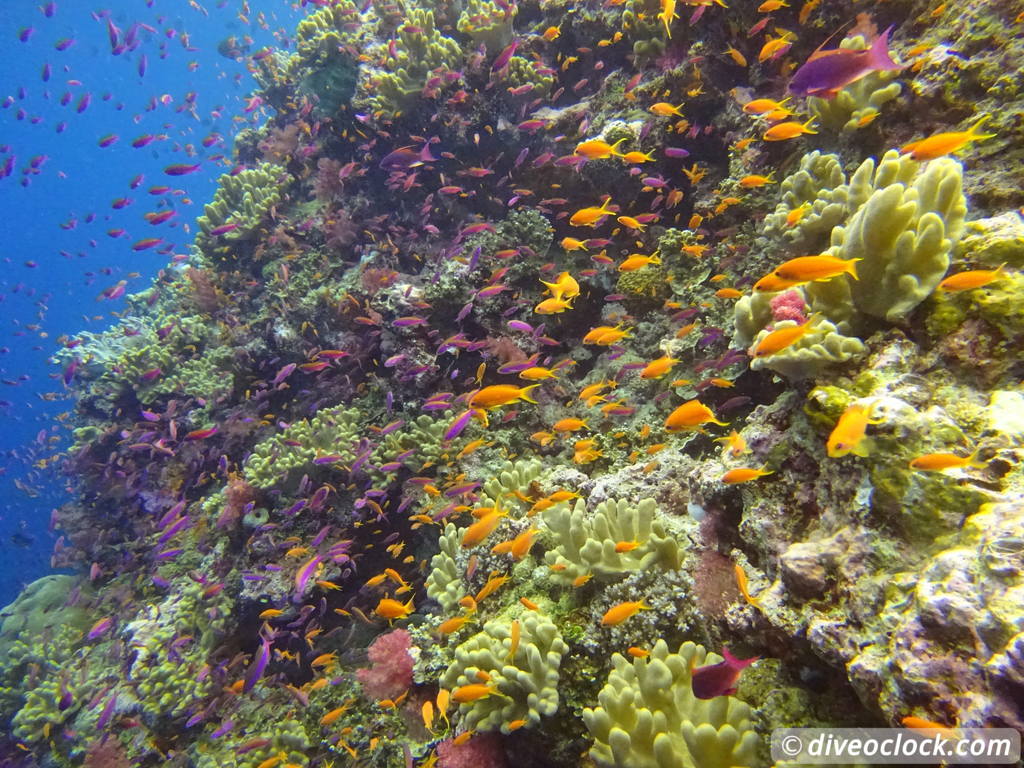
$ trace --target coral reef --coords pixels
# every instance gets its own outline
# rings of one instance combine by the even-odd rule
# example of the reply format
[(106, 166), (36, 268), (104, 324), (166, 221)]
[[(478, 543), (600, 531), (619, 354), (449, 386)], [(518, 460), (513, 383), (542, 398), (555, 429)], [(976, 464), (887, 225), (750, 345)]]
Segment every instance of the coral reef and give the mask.
[[(955, 726), (1021, 727), (1024, 413), (1020, 351), (1024, 342), (1024, 200), (1007, 170), (1020, 152), (1020, 128), (997, 100), (1021, 101), (1007, 62), (1021, 47), (997, 12), (971, 0), (956, 14), (913, 0), (884, 10), (898, 73), (861, 53), (877, 31), (866, 12), (835, 51), (810, 62), (855, 62), (864, 75), (787, 101), (788, 86), (834, 26), (864, 10), (847, 0), (827, 8), (639, 1), (588, 7), (484, 1), (398, 4), (312, 3), (287, 47), (247, 56), (257, 87), (193, 246), (126, 302), (112, 326), (65, 338), (54, 356), (70, 446), (57, 458), (75, 498), (54, 511), (54, 565), (67, 573), (33, 584), (4, 612), (0, 640), (0, 716), (9, 723), (14, 757), (45, 765), (342, 766), (769, 766), (767, 735), (776, 726), (899, 725), (908, 715)], [(735, 644), (762, 658), (729, 686), (694, 694), (694, 679)], [(966, 133), (987, 109), (993, 137)]]
[(490, 621), (483, 625), (483, 630), (455, 648), (453, 662), (441, 678), (441, 684), (457, 693), (460, 687), (478, 685), (483, 672), (488, 680), (489, 694), (481, 698), (460, 704), (460, 717), (463, 727), (469, 730), (500, 730), (507, 733), (515, 728), (536, 726), (542, 717), (553, 715), (558, 709), (559, 664), (568, 647), (550, 618), (531, 613), (512, 620), (516, 625), (515, 631), (511, 622)]
[[(821, 125), (832, 131), (851, 132), (868, 126), (877, 118), (883, 106), (898, 97), (902, 89), (900, 83), (894, 81), (899, 75), (898, 70), (881, 70), (872, 72), (842, 89), (830, 99), (812, 97), (807, 100), (808, 111), (817, 118)], [(843, 39), (838, 46), (842, 50), (865, 50), (870, 46), (863, 36), (856, 35)]]
[(753, 730), (751, 708), (731, 695), (707, 700), (698, 699), (692, 691), (691, 675), (694, 668), (720, 661), (720, 657), (691, 642), (682, 643), (677, 653), (672, 653), (662, 638), (654, 644), (649, 657), (628, 660), (620, 654), (612, 655), (613, 668), (600, 695), (598, 708), (584, 709), (583, 719), (596, 741), (589, 754), (599, 765), (614, 766), (693, 768), (708, 766), (754, 766), (758, 740)]

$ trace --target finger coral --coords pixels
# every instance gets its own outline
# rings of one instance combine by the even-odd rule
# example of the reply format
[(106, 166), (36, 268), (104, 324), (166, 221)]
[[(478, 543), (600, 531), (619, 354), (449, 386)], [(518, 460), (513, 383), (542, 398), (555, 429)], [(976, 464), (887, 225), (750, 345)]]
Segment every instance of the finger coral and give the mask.
[(467, 730), (500, 730), (507, 734), (512, 723), (524, 719), (526, 726), (536, 725), (542, 717), (554, 714), (558, 707), (559, 699), (558, 687), (560, 662), (568, 647), (555, 625), (548, 617), (528, 613), (516, 619), (518, 636), (514, 639), (511, 621), (493, 620), (485, 623), (481, 632), (473, 636), (455, 649), (455, 659), (442, 677), (441, 684), (454, 692), (461, 686), (479, 685), (481, 672), (487, 676), (489, 691), (486, 696), (460, 704), (461, 725)]
[(596, 741), (589, 754), (599, 765), (617, 768), (726, 768), (755, 765), (758, 739), (751, 723), (751, 707), (730, 695), (706, 700), (697, 699), (692, 690), (691, 672), (694, 668), (721, 661), (720, 657), (691, 642), (682, 643), (677, 653), (671, 653), (663, 639), (658, 639), (648, 657), (629, 660), (617, 653), (612, 656), (613, 668), (599, 696), (599, 706), (583, 709), (583, 720)]

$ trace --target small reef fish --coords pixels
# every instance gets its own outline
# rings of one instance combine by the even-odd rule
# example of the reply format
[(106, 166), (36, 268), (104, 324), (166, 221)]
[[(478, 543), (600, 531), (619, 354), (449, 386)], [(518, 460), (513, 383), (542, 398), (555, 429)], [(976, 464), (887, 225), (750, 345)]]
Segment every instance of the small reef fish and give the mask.
[(941, 281), (937, 287), (939, 290), (950, 293), (980, 288), (1006, 276), (1004, 264), (993, 270), (972, 270), (959, 273), (950, 276)]
[(804, 124), (793, 121), (782, 122), (772, 126), (762, 135), (763, 139), (767, 141), (779, 141), (792, 139), (801, 135), (818, 133), (810, 127), (815, 118), (811, 117)]
[(491, 385), (476, 392), (469, 400), (468, 405), (472, 408), (488, 410), (509, 404), (520, 400), (536, 404), (535, 400), (530, 397), (530, 391), (541, 384), (533, 384), (523, 387), (517, 387), (513, 385)]
[(645, 379), (657, 379), (668, 374), (671, 370), (680, 360), (668, 356), (664, 356), (646, 364), (640, 373), (640, 378)]
[(759, 656), (741, 660), (734, 657), (724, 645), (721, 653), (725, 660), (717, 664), (707, 665), (692, 670), (692, 689), (694, 696), (700, 699), (710, 699), (725, 695), (733, 695), (736, 691), (736, 683), (742, 670), (759, 660)]
[(474, 702), (492, 695), (505, 696), (493, 685), (473, 684), (458, 687), (453, 690), (451, 694), (451, 700), (460, 704)]
[(702, 431), (703, 424), (712, 423), (722, 426), (727, 426), (726, 422), (719, 421), (708, 407), (698, 400), (690, 400), (677, 407), (665, 420), (664, 425), (665, 429), (670, 432), (693, 431)]
[(611, 202), (611, 197), (604, 200), (599, 207), (589, 207), (578, 210), (571, 216), (569, 221), (570, 225), (579, 227), (584, 226), (595, 227), (603, 219), (613, 213), (608, 207)]
[(795, 258), (787, 261), (775, 268), (772, 273), (779, 279), (795, 284), (808, 282), (829, 280), (842, 274), (847, 274), (857, 281), (856, 263), (863, 259), (857, 258), (846, 260), (827, 255), (815, 255)]
[(868, 49), (858, 50), (839, 48), (824, 50), (819, 47), (794, 74), (788, 87), (791, 92), (799, 96), (814, 96), (830, 100), (842, 89), (873, 72), (898, 70), (903, 67), (892, 59), (888, 49), (891, 26), (874, 41)]
[(751, 354), (756, 358), (761, 358), (781, 352), (796, 343), (812, 330), (815, 323), (821, 318), (817, 312), (804, 322), (794, 326), (788, 326), (771, 331), (755, 346)]
[(728, 470), (721, 476), (720, 481), (725, 484), (738, 484), (748, 482), (773, 473), (774, 472), (765, 469), (745, 468), (741, 467)]
[(414, 611), (412, 598), (404, 604), (396, 600), (388, 598), (381, 598), (373, 612), (377, 615), (390, 621), (400, 618), (405, 618)]
[(960, 469), (968, 467), (979, 468), (987, 468), (987, 462), (977, 461), (977, 449), (965, 458), (952, 453), (945, 452), (926, 454), (913, 459), (908, 463), (911, 469), (922, 471), (944, 471), (950, 469)]
[(643, 601), (626, 601), (613, 606), (606, 611), (601, 620), (601, 626), (617, 626), (637, 613), (642, 610), (650, 610), (650, 607), (646, 605)]
[(868, 455), (868, 446), (865, 438), (866, 428), (869, 424), (881, 423), (885, 419), (872, 417), (874, 402), (868, 403), (853, 403), (844, 411), (830, 435), (827, 442), (827, 453), (829, 457), (836, 458), (842, 457), (852, 453), (863, 458)]
[(574, 150), (574, 154), (582, 156), (589, 160), (606, 159), (614, 156), (619, 157), (623, 156), (618, 151), (617, 147), (629, 138), (624, 136), (613, 144), (609, 144), (601, 139), (594, 139), (585, 141), (578, 144)]
[(997, 134), (985, 134), (977, 133), (978, 128), (991, 116), (985, 115), (978, 120), (966, 131), (940, 133), (927, 138), (910, 143), (901, 148), (901, 154), (909, 154), (916, 161), (921, 162), (938, 158), (957, 151), (961, 149), (971, 142), (995, 137)]
[(749, 592), (749, 586), (746, 574), (742, 567), (739, 563), (734, 563), (734, 571), (739, 591), (749, 605), (760, 608), (760, 600), (751, 596)]

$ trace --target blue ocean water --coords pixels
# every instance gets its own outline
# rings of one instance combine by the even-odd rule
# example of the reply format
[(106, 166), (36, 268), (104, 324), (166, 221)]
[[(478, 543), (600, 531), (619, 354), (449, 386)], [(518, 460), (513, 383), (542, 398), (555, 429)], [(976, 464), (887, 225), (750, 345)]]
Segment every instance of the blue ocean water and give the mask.
[[(126, 292), (142, 290), (175, 253), (187, 253), (189, 230), (227, 166), (233, 134), (249, 123), (239, 119), (253, 82), (239, 54), (272, 43), (282, 45), (302, 11), (282, 0), (252, 1), (115, 0), (103, 3), (10, 1), (0, 10), (0, 40), (6, 53), (0, 95), (0, 168), (10, 173), (0, 180), (0, 266), (0, 381), (0, 606), (12, 599), (23, 585), (49, 571), (50, 553), (60, 533), (49, 530), (51, 511), (69, 498), (55, 455), (69, 443), (60, 425), (68, 405), (60, 370), (49, 361), (54, 351), (81, 330), (100, 331), (112, 322), (124, 299), (97, 298), (123, 281)], [(198, 172), (175, 178), (162, 173), (166, 165), (200, 163)], [(143, 214), (175, 210), (170, 220), (151, 226)], [(146, 250), (132, 250), (143, 238), (160, 238), (162, 242)], [(151, 187), (171, 186), (166, 194), (150, 194)], [(101, 148), (101, 139), (114, 135), (117, 140)], [(247, 119), (259, 120), (257, 109)]]

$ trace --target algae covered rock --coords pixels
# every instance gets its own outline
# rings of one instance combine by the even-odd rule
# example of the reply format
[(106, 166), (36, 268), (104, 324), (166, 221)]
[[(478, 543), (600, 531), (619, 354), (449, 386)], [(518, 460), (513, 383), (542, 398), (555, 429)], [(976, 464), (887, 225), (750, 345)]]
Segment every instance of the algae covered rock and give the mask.
[(733, 696), (722, 696), (707, 700), (697, 699), (692, 690), (691, 673), (694, 668), (722, 661), (720, 657), (691, 642), (684, 642), (676, 653), (671, 653), (665, 641), (659, 638), (648, 657), (629, 660), (617, 653), (612, 656), (613, 669), (599, 695), (599, 706), (583, 710), (583, 719), (595, 742), (589, 755), (598, 765), (619, 768), (726, 768), (755, 765), (759, 739), (753, 729), (751, 707)]

